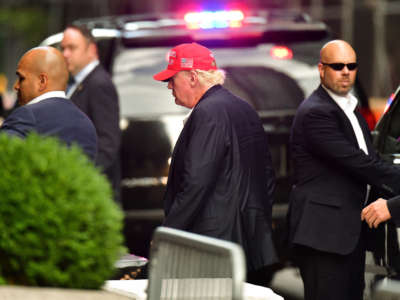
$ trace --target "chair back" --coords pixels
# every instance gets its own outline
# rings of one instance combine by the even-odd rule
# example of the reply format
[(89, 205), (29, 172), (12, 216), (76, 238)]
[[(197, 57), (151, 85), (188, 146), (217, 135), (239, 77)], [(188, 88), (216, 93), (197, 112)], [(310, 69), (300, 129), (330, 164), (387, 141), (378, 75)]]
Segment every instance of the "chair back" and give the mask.
[(372, 293), (372, 299), (375, 300), (400, 300), (400, 281), (398, 280), (391, 279), (387, 278), (383, 279), (377, 283)]
[(226, 300), (230, 299), (237, 300), (242, 300), (245, 278), (245, 261), (242, 247), (234, 243), (166, 227), (158, 227), (154, 234), (150, 254), (148, 300), (188, 300), (192, 299), (205, 300), (211, 299)]

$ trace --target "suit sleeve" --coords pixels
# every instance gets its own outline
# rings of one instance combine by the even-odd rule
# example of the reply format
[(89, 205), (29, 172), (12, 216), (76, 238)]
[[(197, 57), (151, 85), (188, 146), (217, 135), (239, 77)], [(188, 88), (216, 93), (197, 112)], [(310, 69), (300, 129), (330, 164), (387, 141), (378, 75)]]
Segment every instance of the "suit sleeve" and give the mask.
[(395, 196), (387, 201), (388, 208), (392, 219), (397, 226), (400, 226), (400, 196)]
[(377, 158), (377, 155), (366, 155), (364, 152), (349, 141), (334, 114), (320, 110), (310, 110), (303, 120), (304, 135), (310, 148), (309, 151), (313, 153), (315, 157), (319, 157), (332, 165), (340, 168), (360, 179), (365, 183), (373, 185), (390, 193), (395, 194), (400, 192), (400, 168), (391, 165)]
[(17, 136), (22, 138), (24, 137), (35, 128), (36, 121), (34, 116), (31, 111), (24, 106), (18, 108), (11, 113), (6, 119), (3, 123), (0, 129), (0, 132), (4, 132), (10, 135)]
[(173, 200), (173, 203), (166, 215), (163, 225), (184, 230), (188, 228), (200, 209), (204, 206), (208, 198), (208, 194), (214, 189), (217, 173), (226, 148), (225, 142), (226, 136), (225, 131), (221, 125), (216, 123), (206, 111), (194, 111), (192, 114), (192, 119), (190, 123), (190, 137), (188, 146), (183, 158), (184, 162), (183, 180), (180, 184), (179, 191)]
[(117, 158), (117, 154), (119, 149), (121, 136), (119, 125), (119, 109), (118, 96), (114, 86), (110, 81), (103, 80), (93, 88), (95, 88), (95, 92), (90, 101), (90, 106), (91, 118), (95, 126), (98, 137), (98, 152), (96, 162), (96, 164), (100, 166), (105, 170), (111, 166)]

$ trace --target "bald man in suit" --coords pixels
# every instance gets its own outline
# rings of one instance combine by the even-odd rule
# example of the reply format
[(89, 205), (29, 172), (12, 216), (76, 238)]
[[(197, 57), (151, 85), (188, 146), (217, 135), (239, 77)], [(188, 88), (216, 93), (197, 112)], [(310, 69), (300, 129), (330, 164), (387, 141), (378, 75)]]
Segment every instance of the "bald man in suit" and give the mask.
[(92, 123), (86, 115), (79, 110), (72, 102), (67, 99), (64, 91), (67, 84), (68, 77), (68, 73), (65, 61), (60, 51), (52, 47), (38, 47), (30, 50), (22, 56), (18, 64), (16, 73), (18, 77), (14, 87), (17, 93), (19, 107), (10, 114), (1, 126), (0, 131), (23, 138), (31, 132), (35, 132), (44, 136), (55, 136), (68, 146), (76, 143), (90, 159), (95, 160), (97, 151), (97, 138), (95, 129)]
[(295, 171), (295, 182), (290, 197), (289, 220), (290, 238), (304, 284), (305, 300), (363, 300), (366, 236), (367, 224), (362, 222), (360, 216), (367, 199), (370, 186), (387, 194), (395, 195), (399, 193), (400, 169), (390, 165), (380, 160), (373, 148), (368, 126), (362, 116), (357, 110), (357, 100), (350, 92), (355, 81), (357, 69), (357, 59), (355, 51), (346, 41), (335, 40), (328, 43), (322, 48), (318, 69), (320, 74), (321, 84), (298, 108), (292, 127), (290, 142)]

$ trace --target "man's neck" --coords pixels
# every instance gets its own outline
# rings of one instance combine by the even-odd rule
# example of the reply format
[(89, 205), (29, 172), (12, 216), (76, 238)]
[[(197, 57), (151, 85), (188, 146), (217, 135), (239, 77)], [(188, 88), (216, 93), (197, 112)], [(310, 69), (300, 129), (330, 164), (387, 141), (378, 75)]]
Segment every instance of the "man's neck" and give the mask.
[(80, 81), (81, 77), (86, 77), (86, 75), (92, 71), (99, 63), (99, 61), (98, 59), (94, 59), (84, 66), (84, 67), (74, 74), (72, 74), (74, 78), (78, 81)]
[(197, 104), (203, 96), (212, 86), (213, 85), (201, 85), (203, 86), (199, 86), (199, 88), (195, 90), (192, 105), (190, 108), (192, 108), (197, 105)]
[(48, 91), (44, 92), (28, 102), (27, 105), (34, 104), (47, 99), (52, 98), (66, 98), (65, 92), (62, 90), (51, 90), (53, 91)]

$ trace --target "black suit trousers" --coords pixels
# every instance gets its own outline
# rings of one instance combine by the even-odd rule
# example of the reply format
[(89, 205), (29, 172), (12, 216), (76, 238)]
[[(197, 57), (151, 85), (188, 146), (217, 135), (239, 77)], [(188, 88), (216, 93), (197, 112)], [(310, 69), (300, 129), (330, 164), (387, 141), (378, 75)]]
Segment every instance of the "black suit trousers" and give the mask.
[(365, 239), (364, 234), (360, 234), (360, 238), (354, 251), (347, 255), (343, 255), (321, 251), (300, 245), (296, 245), (294, 249), (295, 258), (300, 270), (300, 272), (304, 285), (304, 300), (362, 300), (365, 283), (364, 279), (365, 265)]

